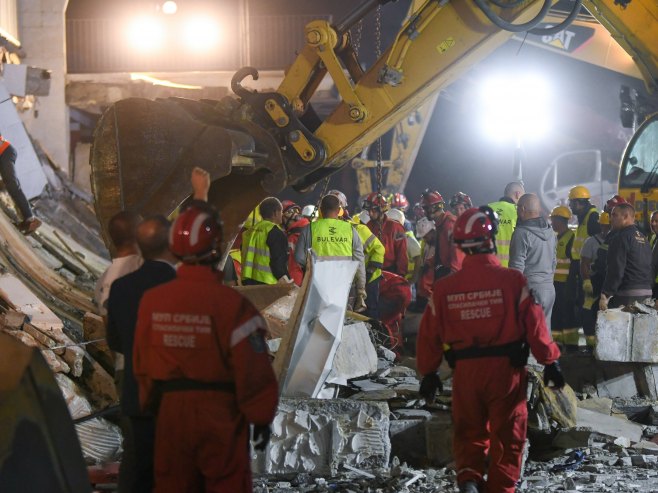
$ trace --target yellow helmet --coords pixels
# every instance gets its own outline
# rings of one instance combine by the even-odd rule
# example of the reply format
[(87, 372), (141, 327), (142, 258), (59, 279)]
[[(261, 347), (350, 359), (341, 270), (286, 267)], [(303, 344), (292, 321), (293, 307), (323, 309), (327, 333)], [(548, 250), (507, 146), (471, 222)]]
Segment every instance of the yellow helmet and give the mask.
[(571, 187), (568, 198), (571, 199), (590, 199), (591, 197), (590, 191), (584, 186), (577, 186)]
[(602, 212), (599, 217), (599, 224), (602, 225), (610, 225), (610, 217), (609, 213), (605, 212)]
[(561, 217), (567, 220), (568, 221), (571, 217), (571, 212), (569, 208), (565, 206), (555, 206), (551, 212), (550, 217)]

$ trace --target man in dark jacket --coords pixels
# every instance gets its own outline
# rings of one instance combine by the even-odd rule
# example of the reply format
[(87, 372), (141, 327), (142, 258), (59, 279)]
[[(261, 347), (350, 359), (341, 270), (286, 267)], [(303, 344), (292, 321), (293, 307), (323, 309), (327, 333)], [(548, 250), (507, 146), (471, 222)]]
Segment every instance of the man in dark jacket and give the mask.
[(135, 271), (116, 280), (111, 286), (108, 302), (107, 343), (112, 350), (125, 356), (125, 371), (120, 401), (123, 418), (122, 425), (124, 432), (124, 454), (120, 469), (119, 492), (142, 492), (151, 491), (153, 487), (153, 451), (155, 424), (153, 416), (143, 413), (140, 409), (137, 383), (133, 374), (132, 361), (134, 334), (140, 300), (146, 290), (174, 279), (176, 259), (170, 252), (168, 246), (169, 221), (161, 216), (154, 216), (143, 221), (137, 228), (137, 242), (144, 259), (142, 266)]
[(540, 200), (535, 194), (525, 194), (520, 198), (517, 206), (518, 220), (510, 244), (510, 254), (509, 267), (521, 271), (527, 278), (528, 286), (533, 293), (535, 298), (542, 306), (549, 330), (553, 305), (555, 300), (555, 291), (553, 281), (556, 264), (556, 238), (552, 229), (544, 218), (540, 216)]
[(632, 205), (625, 203), (616, 206), (611, 212), (611, 227), (616, 233), (610, 240), (607, 258), (607, 271), (602, 290), (599, 310), (629, 305), (636, 301), (641, 301), (652, 296), (652, 253), (647, 238), (635, 227), (635, 210)]

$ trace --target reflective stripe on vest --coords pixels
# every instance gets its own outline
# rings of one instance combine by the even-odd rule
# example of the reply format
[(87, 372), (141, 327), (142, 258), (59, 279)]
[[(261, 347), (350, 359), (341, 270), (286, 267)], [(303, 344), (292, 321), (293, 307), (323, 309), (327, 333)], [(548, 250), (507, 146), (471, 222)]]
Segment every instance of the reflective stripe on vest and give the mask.
[(270, 264), (271, 256), (267, 241), (268, 233), (278, 225), (266, 220), (262, 220), (252, 228), (243, 236), (243, 240), (247, 241), (246, 247), (244, 247), (242, 263), (242, 280), (251, 279), (266, 284), (276, 284), (278, 279), (271, 273)]
[(571, 261), (571, 258), (567, 254), (567, 247), (569, 243), (575, 236), (574, 232), (568, 229), (562, 236), (558, 238), (556, 249), (556, 254), (557, 260), (556, 269), (554, 275), (554, 281), (559, 282), (566, 282), (568, 278)]
[(517, 222), (517, 210), (515, 204), (504, 201), (499, 201), (488, 204), (497, 214), (499, 220), (498, 231), (496, 238), (497, 256), (500, 261), (502, 266), (508, 267), (509, 261), (510, 242)]
[(0, 145), (0, 154), (1, 156), (8, 147), (9, 147), (10, 143), (7, 141), (3, 139), (1, 142), (2, 142)]
[[(352, 223), (363, 245), (366, 269), (371, 262), (373, 262), (381, 266), (384, 260), (384, 255), (380, 252), (378, 252), (377, 243), (381, 244), (380, 241), (365, 224), (359, 223)], [(373, 272), (369, 279), (366, 279), (368, 283), (378, 279), (382, 274), (381, 268), (377, 268)]]
[(310, 227), (311, 239), (311, 246), (319, 259), (330, 260), (352, 260), (352, 247), (353, 229), (351, 223), (337, 219), (325, 218), (327, 219), (320, 219), (312, 223)]
[(585, 241), (589, 236), (587, 232), (587, 227), (591, 214), (598, 211), (593, 205), (587, 213), (582, 222), (578, 225), (572, 248), (572, 260), (581, 260), (581, 250), (583, 245)]

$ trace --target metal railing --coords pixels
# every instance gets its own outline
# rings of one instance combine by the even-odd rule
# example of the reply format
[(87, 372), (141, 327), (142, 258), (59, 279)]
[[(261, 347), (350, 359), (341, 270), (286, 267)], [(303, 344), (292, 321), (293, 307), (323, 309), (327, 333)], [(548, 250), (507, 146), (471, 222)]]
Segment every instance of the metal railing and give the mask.
[(216, 50), (203, 53), (192, 53), (186, 50), (174, 39), (169, 40), (151, 54), (143, 54), (132, 49), (126, 41), (124, 27), (120, 21), (115, 19), (67, 19), (66, 24), (67, 59), (68, 73), (150, 72), (161, 71), (205, 71), (234, 70), (247, 63), (261, 70), (282, 70), (294, 60), (296, 52), (304, 46), (304, 26), (312, 20), (329, 16), (303, 15), (251, 15), (248, 20), (249, 52), (246, 60), (240, 60), (240, 53), (244, 51), (242, 43), (246, 41), (238, 33), (237, 20), (225, 34), (221, 47)]

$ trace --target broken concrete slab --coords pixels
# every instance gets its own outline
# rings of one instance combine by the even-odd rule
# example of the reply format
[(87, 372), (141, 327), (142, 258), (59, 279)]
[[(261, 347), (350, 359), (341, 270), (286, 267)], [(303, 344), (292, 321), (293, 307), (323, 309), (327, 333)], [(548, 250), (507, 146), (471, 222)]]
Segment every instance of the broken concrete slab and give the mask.
[(658, 317), (653, 314), (635, 314), (633, 317), (633, 340), (631, 352), (631, 357), (630, 361), (639, 362), (658, 362)]
[(639, 390), (642, 395), (653, 400), (658, 400), (658, 365), (644, 365), (635, 372)]
[(391, 449), (389, 434), (389, 406), (383, 402), (370, 402), (345, 399), (326, 400), (310, 399), (290, 399), (282, 398), (272, 425), (272, 437), (265, 454), (258, 454), (252, 468), (257, 473), (280, 474), (305, 472), (319, 475), (336, 474), (340, 466), (345, 464), (364, 470), (370, 470), (387, 467)]
[(601, 398), (589, 398), (584, 400), (578, 401), (578, 407), (581, 408), (586, 409), (607, 415), (612, 415), (612, 408), (613, 400), (606, 397)]
[(620, 310), (622, 309), (611, 309), (598, 312), (596, 330), (597, 344), (595, 350), (595, 355), (598, 360), (605, 361), (631, 361), (631, 356), (632, 340), (633, 318), (632, 314)]
[(336, 351), (331, 372), (325, 382), (342, 385), (347, 385), (347, 380), (372, 374), (376, 372), (378, 367), (378, 361), (376, 349), (371, 340), (368, 328), (366, 324), (362, 322), (358, 322), (350, 325), (344, 325), (342, 333), (341, 341)]
[(577, 427), (591, 428), (596, 433), (616, 438), (621, 437), (626, 437), (633, 443), (639, 442), (642, 438), (643, 426), (621, 418), (610, 416), (579, 407), (577, 410)]
[(598, 382), (596, 384), (599, 397), (618, 398), (630, 398), (636, 396), (638, 392), (636, 387), (634, 373), (630, 372)]

